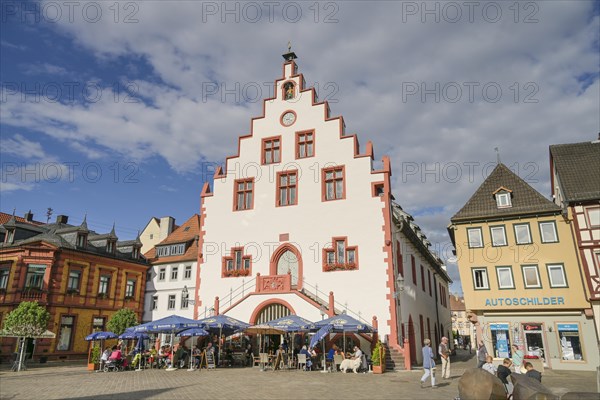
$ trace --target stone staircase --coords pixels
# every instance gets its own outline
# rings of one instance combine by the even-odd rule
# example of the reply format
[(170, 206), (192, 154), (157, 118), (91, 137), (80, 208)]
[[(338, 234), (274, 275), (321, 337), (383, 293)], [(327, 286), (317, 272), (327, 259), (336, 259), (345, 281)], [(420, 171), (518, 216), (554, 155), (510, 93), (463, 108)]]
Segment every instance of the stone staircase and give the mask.
[(383, 344), (386, 350), (385, 362), (386, 360), (386, 371), (392, 371), (405, 370), (405, 362), (403, 354), (397, 350), (393, 348), (389, 348), (387, 344)]

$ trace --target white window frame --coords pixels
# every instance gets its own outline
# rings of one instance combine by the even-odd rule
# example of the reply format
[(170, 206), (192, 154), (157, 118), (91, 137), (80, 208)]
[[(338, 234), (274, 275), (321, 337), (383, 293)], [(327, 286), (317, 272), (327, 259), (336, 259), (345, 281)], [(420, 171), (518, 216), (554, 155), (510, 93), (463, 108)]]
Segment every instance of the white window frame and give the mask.
[(178, 279), (178, 266), (172, 266), (171, 269), (170, 277), (170, 281), (177, 281)]
[(159, 267), (159, 272), (157, 276), (159, 282), (165, 281), (166, 277), (166, 267)]
[(185, 296), (182, 292), (181, 297), (181, 309), (188, 309), (189, 307), (189, 291)]
[(512, 207), (511, 197), (509, 192), (501, 192), (496, 194), (496, 200), (498, 209), (499, 208), (508, 208)]
[[(515, 236), (515, 242), (519, 245), (531, 244), (532, 243), (531, 232), (530, 228), (529, 223), (523, 223), (519, 224), (514, 224), (513, 227), (514, 232)], [(519, 235), (517, 231), (517, 229), (522, 227), (526, 228), (528, 238), (528, 242), (520, 242), (519, 239)]]
[(136, 287), (136, 279), (130, 278), (126, 280), (126, 284), (125, 297), (131, 297), (131, 298), (135, 297)]
[[(560, 263), (556, 263), (554, 264), (546, 264), (549, 279), (550, 285), (550, 287), (555, 288), (567, 288), (568, 284), (564, 266), (564, 264)], [(558, 269), (561, 271), (562, 275), (563, 283), (561, 284), (556, 284), (553, 280), (551, 272), (552, 269)]]
[(192, 276), (192, 266), (190, 265), (185, 265), (184, 268), (184, 274), (183, 279), (186, 280), (190, 280)]
[(159, 310), (158, 309), (158, 295), (153, 295), (151, 298), (150, 310), (153, 311)]
[[(533, 264), (529, 264), (527, 265), (523, 265), (521, 266), (523, 278), (524, 287), (527, 289), (537, 289), (542, 288), (541, 278), (540, 275), (538, 265)], [(535, 270), (536, 277), (538, 282), (537, 285), (528, 285), (525, 271), (531, 269)]]
[[(555, 221), (541, 221), (537, 224), (539, 225), (540, 235), (542, 243), (557, 243), (559, 242), (556, 224)], [(547, 240), (547, 238), (545, 238), (544, 231), (542, 227), (544, 225), (550, 225), (548, 224), (552, 225), (554, 234), (554, 240)]]
[[(498, 288), (501, 289), (513, 289), (515, 288), (513, 275), (512, 272), (512, 267), (508, 266), (497, 266), (496, 269), (497, 276), (498, 282)], [(508, 286), (503, 286), (501, 282), (500, 272), (505, 272), (507, 271), (508, 273), (509, 278), (510, 276), (510, 285)]]
[[(600, 226), (600, 208), (594, 207), (596, 208), (586, 208), (586, 216), (588, 227), (589, 228), (597, 227)], [(590, 214), (594, 213), (598, 213), (597, 222), (593, 221), (592, 215)]]
[[(503, 225), (500, 225), (496, 226), (491, 226), (490, 229), (490, 234), (493, 248), (494, 247), (499, 247), (506, 246), (508, 245), (507, 240), (505, 227)], [(496, 243), (494, 235), (494, 230), (501, 230), (502, 234), (503, 243)]]
[[(483, 248), (484, 246), (482, 230), (481, 226), (476, 228), (467, 228), (467, 233), (468, 247), (471, 248)], [(477, 232), (479, 233), (479, 237), (480, 245), (476, 246), (472, 245), (471, 234), (471, 232)]]
[(0, 268), (0, 290), (6, 290), (8, 287), (8, 282), (10, 275), (10, 269), (8, 268)]
[[(488, 290), (490, 289), (489, 282), (489, 277), (488, 275), (487, 268), (483, 267), (472, 268), (472, 270), (473, 286), (475, 290)], [(476, 275), (477, 272), (481, 272), (483, 273), (482, 277), (484, 281), (483, 283), (484, 285), (480, 287), (477, 286), (477, 282)]]
[(169, 295), (168, 300), (167, 309), (170, 310), (174, 310), (176, 305), (176, 295), (172, 294), (173, 295)]

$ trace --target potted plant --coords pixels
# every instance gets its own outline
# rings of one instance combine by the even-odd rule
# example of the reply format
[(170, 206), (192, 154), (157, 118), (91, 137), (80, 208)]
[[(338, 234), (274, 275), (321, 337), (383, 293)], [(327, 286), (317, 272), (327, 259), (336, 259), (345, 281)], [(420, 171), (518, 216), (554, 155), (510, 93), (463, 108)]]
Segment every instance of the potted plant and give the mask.
[(90, 357), (88, 363), (88, 368), (87, 366), (88, 371), (93, 371), (98, 369), (99, 361), (100, 363), (101, 350), (99, 345), (95, 344), (92, 348), (90, 353)]
[(373, 350), (371, 358), (373, 367), (373, 374), (382, 374), (385, 370), (385, 349), (380, 341), (378, 340)]

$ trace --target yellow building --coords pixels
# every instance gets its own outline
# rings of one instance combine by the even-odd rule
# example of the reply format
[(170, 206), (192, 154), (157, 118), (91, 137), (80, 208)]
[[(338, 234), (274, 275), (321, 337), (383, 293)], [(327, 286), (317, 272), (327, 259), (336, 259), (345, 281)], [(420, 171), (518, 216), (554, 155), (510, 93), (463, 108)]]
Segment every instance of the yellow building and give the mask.
[(476, 328), (477, 341), (483, 340), (489, 353), (498, 358), (511, 357), (511, 345), (516, 344), (523, 350), (527, 358), (536, 359), (546, 367), (555, 369), (594, 370), (600, 362), (591, 306), (585, 291), (584, 282), (568, 220), (564, 218), (559, 207), (536, 191), (503, 164), (498, 164), (461, 210), (452, 217), (448, 231), (455, 247), (468, 317)]

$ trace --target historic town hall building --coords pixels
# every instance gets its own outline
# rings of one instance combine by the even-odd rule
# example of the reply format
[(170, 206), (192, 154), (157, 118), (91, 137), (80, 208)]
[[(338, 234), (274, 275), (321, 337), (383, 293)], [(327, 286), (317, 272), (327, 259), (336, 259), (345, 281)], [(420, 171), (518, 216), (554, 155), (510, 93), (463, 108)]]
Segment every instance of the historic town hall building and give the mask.
[[(236, 155), (228, 157), (223, 168), (217, 168), (212, 185), (206, 182), (201, 193), (201, 225), (199, 239), (198, 273), (195, 284), (195, 317), (200, 318), (216, 313), (225, 314), (253, 324), (293, 313), (313, 321), (344, 312), (369, 324), (377, 325), (380, 337), (388, 341), (390, 347), (401, 352), (404, 339), (410, 340), (413, 348), (419, 347), (422, 337), (431, 337), (434, 342), (450, 334), (451, 324), (448, 302), (448, 285), (450, 280), (439, 258), (429, 251), (429, 242), (412, 220), (394, 201), (390, 189), (391, 166), (388, 157), (384, 157), (381, 170), (373, 170), (374, 153), (371, 141), (361, 148), (356, 135), (347, 135), (343, 117), (331, 117), (328, 102), (317, 102), (315, 88), (307, 88), (302, 74), (298, 73), (295, 53), (284, 54), (283, 77), (276, 81), (274, 97), (263, 101), (263, 116), (251, 119), (250, 134), (239, 137)], [(420, 355), (414, 354), (411, 360), (419, 362)]]

